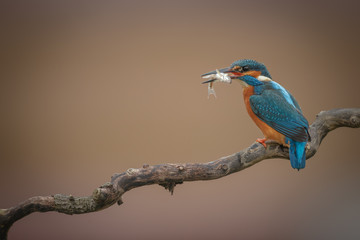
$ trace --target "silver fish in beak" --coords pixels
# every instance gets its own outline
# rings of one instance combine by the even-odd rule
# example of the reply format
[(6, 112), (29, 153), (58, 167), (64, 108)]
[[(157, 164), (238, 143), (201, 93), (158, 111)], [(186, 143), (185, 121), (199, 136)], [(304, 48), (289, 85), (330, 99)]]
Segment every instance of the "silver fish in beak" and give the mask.
[(219, 70), (217, 69), (214, 71), (201, 75), (202, 78), (208, 78), (210, 79), (203, 82), (201, 83), (203, 84), (208, 83), (208, 98), (210, 98), (210, 95), (214, 95), (216, 99), (216, 94), (214, 89), (213, 87), (213, 83), (217, 82), (217, 81), (231, 84), (232, 83), (232, 79), (231, 78), (227, 73), (229, 70), (229, 68), (225, 68)]

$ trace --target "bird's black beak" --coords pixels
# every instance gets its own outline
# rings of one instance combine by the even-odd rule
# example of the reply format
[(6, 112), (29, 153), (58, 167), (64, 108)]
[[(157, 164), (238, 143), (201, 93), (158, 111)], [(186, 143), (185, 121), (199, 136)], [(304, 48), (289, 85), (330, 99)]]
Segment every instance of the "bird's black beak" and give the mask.
[(204, 84), (212, 82), (216, 80), (217, 79), (212, 79), (208, 80), (201, 83)]
[[(231, 68), (227, 67), (228, 68), (223, 68), (218, 70), (219, 72), (224, 73), (230, 73), (232, 72)], [(215, 74), (217, 73), (216, 69), (215, 71), (212, 71), (201, 75), (201, 77), (204, 77), (210, 75)], [(209, 83), (214, 81), (217, 79), (212, 79), (202, 82), (202, 84)]]
[[(231, 68), (227, 67), (228, 68), (223, 68), (218, 70), (219, 72), (224, 73), (228, 73), (232, 72)], [(207, 76), (208, 75), (215, 74), (217, 73), (216, 69), (215, 71), (212, 71), (201, 75), (201, 77)]]

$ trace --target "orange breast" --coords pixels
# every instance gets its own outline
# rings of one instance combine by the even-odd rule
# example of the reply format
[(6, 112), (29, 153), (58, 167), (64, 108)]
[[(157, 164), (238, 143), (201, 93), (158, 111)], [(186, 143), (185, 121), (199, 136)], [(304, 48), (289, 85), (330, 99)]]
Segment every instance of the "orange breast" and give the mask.
[(248, 113), (257, 126), (258, 126), (263, 133), (265, 138), (267, 139), (276, 141), (281, 144), (286, 145), (285, 142), (285, 136), (272, 128), (267, 124), (257, 117), (252, 110), (250, 104), (249, 99), (254, 93), (254, 87), (252, 86), (248, 86), (243, 89), (243, 93), (245, 105)]

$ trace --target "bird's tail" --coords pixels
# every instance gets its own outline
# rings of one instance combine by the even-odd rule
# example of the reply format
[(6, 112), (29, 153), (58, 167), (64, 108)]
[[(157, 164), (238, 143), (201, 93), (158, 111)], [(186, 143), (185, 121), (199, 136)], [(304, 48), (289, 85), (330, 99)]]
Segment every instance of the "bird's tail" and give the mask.
[(290, 148), (289, 152), (291, 165), (294, 169), (298, 169), (299, 170), (305, 168), (305, 164), (306, 160), (305, 155), (305, 149), (307, 142), (298, 142), (290, 139)]

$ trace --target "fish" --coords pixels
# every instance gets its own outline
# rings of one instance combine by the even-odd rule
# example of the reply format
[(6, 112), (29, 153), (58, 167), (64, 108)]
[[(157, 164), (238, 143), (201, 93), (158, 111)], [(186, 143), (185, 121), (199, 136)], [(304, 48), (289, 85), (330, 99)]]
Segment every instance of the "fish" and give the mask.
[(213, 86), (214, 82), (219, 81), (219, 82), (223, 82), (231, 84), (232, 80), (230, 76), (229, 75), (225, 73), (221, 73), (218, 69), (216, 69), (216, 73), (214, 74), (207, 75), (202, 77), (203, 78), (209, 78), (208, 87), (208, 97), (209, 99), (212, 94), (216, 99), (216, 93)]

